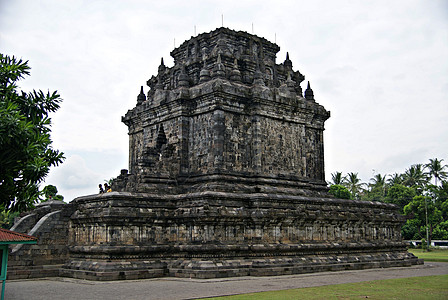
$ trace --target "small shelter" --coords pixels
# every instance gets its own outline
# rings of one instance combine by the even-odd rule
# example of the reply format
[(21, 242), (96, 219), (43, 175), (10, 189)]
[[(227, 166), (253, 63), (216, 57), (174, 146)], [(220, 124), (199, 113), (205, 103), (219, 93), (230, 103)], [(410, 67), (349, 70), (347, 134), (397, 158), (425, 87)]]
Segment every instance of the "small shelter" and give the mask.
[(8, 252), (9, 254), (8, 247), (11, 244), (37, 244), (37, 238), (29, 235), (24, 234), (1, 228), (0, 229), (0, 255), (1, 263), (0, 280), (2, 281), (2, 285), (1, 300), (5, 299), (4, 298), (5, 284), (7, 272)]

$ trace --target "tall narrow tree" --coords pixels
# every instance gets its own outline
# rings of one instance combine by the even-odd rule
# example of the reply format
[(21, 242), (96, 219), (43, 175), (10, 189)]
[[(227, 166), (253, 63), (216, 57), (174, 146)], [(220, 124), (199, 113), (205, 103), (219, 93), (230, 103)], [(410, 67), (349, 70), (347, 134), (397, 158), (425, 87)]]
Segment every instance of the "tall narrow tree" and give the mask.
[(437, 186), (437, 180), (443, 180), (447, 178), (448, 174), (445, 170), (447, 166), (442, 164), (443, 160), (444, 159), (439, 160), (436, 158), (434, 159), (430, 159), (429, 163), (425, 165), (428, 170), (428, 174), (435, 179), (435, 186)]
[(376, 190), (381, 191), (381, 196), (383, 196), (384, 197), (386, 193), (386, 185), (387, 187), (386, 177), (387, 175), (376, 174), (372, 179), (371, 177), (371, 182), (370, 187), (371, 185), (371, 190)]
[(332, 178), (332, 182), (329, 183), (332, 185), (342, 185), (344, 178), (342, 175), (342, 172), (336, 172), (331, 174)]
[(352, 172), (347, 174), (347, 175), (344, 179), (344, 184), (349, 190), (351, 194), (353, 199), (359, 199), (359, 195), (362, 190), (363, 183), (362, 183), (360, 178), (358, 178), (358, 173), (354, 173)]
[(389, 186), (390, 187), (397, 184), (402, 184), (403, 180), (403, 178), (402, 174), (395, 173), (391, 175), (390, 175), (388, 180), (387, 178), (387, 183)]

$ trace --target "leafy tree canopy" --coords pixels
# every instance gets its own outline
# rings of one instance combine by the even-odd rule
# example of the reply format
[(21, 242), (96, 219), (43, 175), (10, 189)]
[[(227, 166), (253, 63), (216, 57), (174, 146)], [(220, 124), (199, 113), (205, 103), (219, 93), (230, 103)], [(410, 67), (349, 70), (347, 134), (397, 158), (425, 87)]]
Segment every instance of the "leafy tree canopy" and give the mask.
[(350, 191), (352, 200), (353, 199), (359, 199), (360, 195), (360, 194), (363, 190), (363, 186), (365, 185), (358, 176), (358, 173), (357, 173), (349, 172), (346, 177), (344, 177), (343, 185)]
[(345, 186), (341, 185), (331, 185), (330, 188), (329, 193), (333, 195), (337, 198), (344, 199), (349, 199), (351, 198), (351, 194), (350, 192)]
[(45, 197), (46, 198), (42, 201), (55, 200), (63, 201), (64, 197), (61, 195), (57, 194), (58, 192), (58, 190), (56, 186), (52, 185), (48, 185), (43, 188), (42, 193)]
[(432, 201), (429, 197), (421, 196), (415, 196), (404, 208), (404, 212), (406, 216), (413, 217), (414, 222), (413, 223), (418, 230), (420, 237), (425, 237), (424, 233), (426, 230), (426, 216), (427, 214), (430, 241), (433, 237), (433, 232), (435, 228), (439, 228), (437, 230), (439, 235), (444, 235), (443, 228), (439, 227), (441, 221), (443, 221), (442, 217), (442, 213)]
[(421, 164), (415, 164), (405, 171), (406, 172), (402, 175), (403, 183), (404, 185), (408, 187), (413, 187), (420, 195), (424, 187), (427, 184), (429, 179), (428, 175), (424, 170), (425, 166)]
[[(352, 199), (360, 198), (361, 200), (378, 201), (393, 203), (399, 206), (401, 213), (406, 215), (407, 221), (402, 228), (402, 234), (404, 239), (411, 239), (418, 240), (427, 238), (426, 233), (426, 228), (428, 227), (428, 239), (448, 239), (448, 166), (443, 164), (444, 160), (435, 158), (430, 160), (428, 164), (413, 164), (402, 173), (396, 173), (389, 175), (379, 174), (375, 174), (368, 184), (361, 182), (356, 173), (349, 173), (343, 176), (341, 172), (332, 173), (332, 180), (329, 192), (339, 198), (344, 198), (337, 193), (341, 193), (341, 189), (334, 185), (342, 180), (342, 184), (348, 189)], [(426, 220), (426, 213), (428, 217)]]
[(443, 165), (443, 159), (440, 160), (436, 158), (434, 159), (430, 159), (430, 162), (424, 166), (429, 170), (428, 174), (435, 179), (435, 186), (437, 186), (437, 182), (441, 180), (444, 180), (448, 178), (448, 173), (444, 170), (448, 167), (445, 165)]
[(50, 137), (51, 129), (51, 120), (48, 115), (60, 108), (59, 104), (62, 100), (56, 91), (52, 93), (33, 90), (28, 93), (18, 90), (17, 82), (30, 74), (28, 63), (14, 57), (0, 54), (0, 207), (14, 211), (23, 211), (33, 207), (39, 196), (38, 184), (46, 177), (51, 166), (56, 166), (64, 160), (63, 153), (52, 148), (52, 141)]
[(405, 206), (412, 201), (415, 196), (416, 196), (416, 192), (413, 188), (409, 187), (399, 184), (395, 184), (389, 189), (387, 194), (386, 201), (390, 203), (393, 203), (399, 206), (401, 211), (402, 211)]
[(335, 185), (342, 185), (344, 180), (344, 177), (342, 176), (342, 172), (336, 172), (331, 174), (332, 178), (332, 182), (330, 182), (330, 184)]

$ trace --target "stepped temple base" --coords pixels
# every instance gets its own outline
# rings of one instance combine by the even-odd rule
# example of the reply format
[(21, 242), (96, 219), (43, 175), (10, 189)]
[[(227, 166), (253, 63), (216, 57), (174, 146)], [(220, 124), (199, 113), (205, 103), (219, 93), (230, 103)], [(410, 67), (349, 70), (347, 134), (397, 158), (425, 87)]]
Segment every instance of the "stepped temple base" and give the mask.
[(396, 206), (383, 203), (325, 198), (315, 198), (276, 194), (237, 194), (217, 192), (195, 193), (180, 195), (157, 195), (138, 193), (115, 192), (99, 195), (81, 197), (74, 200), (77, 209), (71, 217), (69, 229), (69, 258), (59, 275), (92, 280), (114, 280), (162, 277), (211, 278), (242, 276), (260, 276), (287, 275), (313, 272), (408, 266), (423, 263), (407, 251), (406, 244), (401, 241), (400, 230), (403, 219), (396, 211)]
[(161, 277), (178, 277), (203, 279), (248, 276), (272, 276), (300, 274), (318, 272), (352, 270), (394, 267), (405, 267), (424, 263), (405, 250), (398, 252), (387, 247), (381, 252), (348, 253), (342, 254), (331, 254), (323, 252), (301, 256), (275, 257), (236, 258), (230, 259), (208, 258), (161, 260), (135, 260), (131, 259), (119, 261), (81, 261), (73, 260), (60, 270), (60, 276), (99, 281), (143, 279)]

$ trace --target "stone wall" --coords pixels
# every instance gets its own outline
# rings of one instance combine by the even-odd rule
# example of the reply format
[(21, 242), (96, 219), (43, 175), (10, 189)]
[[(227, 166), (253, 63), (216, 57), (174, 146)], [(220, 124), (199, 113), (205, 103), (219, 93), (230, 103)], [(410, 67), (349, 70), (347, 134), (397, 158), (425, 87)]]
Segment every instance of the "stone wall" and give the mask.
[(404, 218), (396, 213), (396, 207), (389, 204), (350, 200), (291, 197), (260, 194), (246, 194), (234, 195), (222, 193), (191, 194), (169, 199), (163, 196), (114, 193), (90, 197), (91, 201), (85, 202), (78, 199), (79, 208), (71, 218), (70, 237), (70, 246), (121, 245), (147, 246), (176, 243), (193, 243), (200, 242), (202, 246), (208, 243), (249, 243), (260, 242), (270, 244), (287, 244), (296, 243), (303, 244), (319, 242), (334, 243), (402, 242), (400, 231)]
[(403, 217), (397, 214), (395, 205), (361, 201), (265, 194), (237, 194), (208, 192), (175, 196), (112, 192), (106, 194), (75, 199), (78, 209), (71, 218), (69, 234), (70, 259), (61, 272), (67, 276), (96, 280), (147, 278), (161, 276), (173, 276), (207, 278), (249, 275), (279, 275), (330, 270), (353, 269), (377, 267), (403, 266), (418, 263), (417, 258), (407, 252), (400, 233)]
[(21, 279), (45, 277), (59, 276), (60, 267), (68, 260), (68, 229), (69, 217), (73, 213), (74, 205), (68, 205), (61, 201), (49, 201), (40, 204), (28, 215), (19, 220), (19, 222), (10, 229), (14, 231), (28, 234), (38, 238), (38, 244), (19, 244), (14, 246), (10, 246), (10, 253), (8, 261), (8, 279)]

